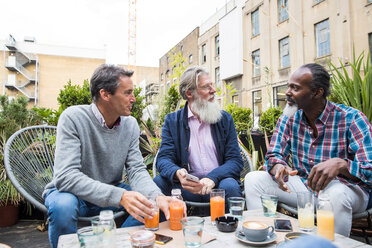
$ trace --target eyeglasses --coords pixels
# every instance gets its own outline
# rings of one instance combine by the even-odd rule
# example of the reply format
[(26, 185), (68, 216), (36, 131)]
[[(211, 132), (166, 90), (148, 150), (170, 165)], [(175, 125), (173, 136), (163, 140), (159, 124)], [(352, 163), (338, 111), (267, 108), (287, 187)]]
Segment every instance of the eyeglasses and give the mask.
[(211, 84), (206, 85), (201, 87), (197, 87), (200, 89), (204, 91), (209, 91), (207, 92), (211, 91), (216, 88), (214, 84), (211, 83)]

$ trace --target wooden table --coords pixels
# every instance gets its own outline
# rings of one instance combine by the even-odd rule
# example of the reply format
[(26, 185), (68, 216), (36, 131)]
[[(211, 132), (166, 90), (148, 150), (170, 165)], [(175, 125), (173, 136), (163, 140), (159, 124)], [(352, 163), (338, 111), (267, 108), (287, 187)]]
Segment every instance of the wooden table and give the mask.
[[(227, 233), (219, 232), (216, 227), (212, 225), (210, 217), (205, 217), (204, 232), (205, 232), (217, 238), (201, 246), (207, 248), (250, 247), (249, 245), (241, 242), (236, 238), (234, 233)], [(117, 248), (132, 248), (129, 239), (129, 233), (135, 230), (144, 228), (140, 226), (138, 227), (122, 228), (118, 228), (116, 232), (116, 238)], [(338, 234), (335, 234), (335, 241), (332, 242), (338, 247), (353, 248), (362, 248), (371, 247), (370, 245), (348, 238)], [(58, 248), (79, 248), (79, 243), (77, 238), (77, 234), (61, 235), (59, 241)], [(263, 217), (263, 213), (262, 210), (252, 210), (244, 212), (244, 221), (249, 220), (259, 220), (268, 224), (273, 225), (274, 218)], [(297, 223), (297, 219), (288, 216), (277, 212), (277, 218), (285, 218), (291, 220), (294, 231), (298, 231)], [(277, 244), (283, 240), (286, 233), (277, 232), (277, 237), (276, 242), (265, 247), (276, 247)], [(157, 245), (154, 247), (162, 248), (175, 247), (175, 241), (171, 241), (166, 245)], [(164, 223), (158, 232), (167, 232), (167, 223)], [(177, 231), (177, 236), (181, 237), (183, 231)]]

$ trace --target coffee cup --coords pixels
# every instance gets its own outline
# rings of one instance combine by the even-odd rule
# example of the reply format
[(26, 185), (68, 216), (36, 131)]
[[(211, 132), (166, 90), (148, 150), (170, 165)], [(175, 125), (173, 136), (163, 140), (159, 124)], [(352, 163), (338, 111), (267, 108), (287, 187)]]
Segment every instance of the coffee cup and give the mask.
[(266, 240), (268, 237), (272, 235), (274, 231), (274, 227), (260, 222), (254, 221), (247, 221), (243, 223), (242, 229), (244, 234), (247, 239), (251, 241), (258, 242)]

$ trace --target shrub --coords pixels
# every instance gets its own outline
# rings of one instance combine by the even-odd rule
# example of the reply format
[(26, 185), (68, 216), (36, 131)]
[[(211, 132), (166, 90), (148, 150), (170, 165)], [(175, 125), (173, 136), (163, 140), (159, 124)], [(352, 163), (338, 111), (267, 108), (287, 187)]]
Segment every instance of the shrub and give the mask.
[(276, 124), (279, 118), (283, 112), (279, 107), (271, 107), (261, 114), (259, 122), (259, 127), (262, 132), (266, 132), (268, 135), (272, 135), (274, 131)]
[(143, 109), (145, 108), (145, 104), (144, 99), (146, 97), (140, 95), (142, 88), (134, 86), (134, 90), (133, 93), (136, 99), (136, 101), (133, 105), (131, 111), (131, 115), (136, 118), (138, 125), (141, 126), (141, 120), (143, 113)]
[(248, 108), (238, 106), (234, 104), (230, 104), (226, 106), (226, 111), (231, 114), (238, 134), (243, 133), (247, 133), (247, 130), (252, 127), (253, 121), (251, 116), (252, 112), (252, 110)]
[(89, 88), (89, 83), (87, 78), (84, 82), (82, 86), (78, 85), (72, 85), (70, 79), (67, 83), (67, 85), (65, 85), (63, 90), (61, 90), (57, 99), (57, 100), (60, 105), (60, 110), (65, 110), (68, 106), (87, 104), (91, 104), (92, 101)]
[(361, 53), (357, 59), (354, 50), (353, 55), (353, 62), (348, 62), (352, 68), (352, 78), (348, 73), (344, 65), (340, 59), (340, 64), (341, 68), (338, 68), (328, 60), (328, 65), (332, 75), (331, 79), (332, 87), (332, 95), (328, 98), (332, 101), (356, 108), (365, 114), (370, 122), (372, 123), (372, 67), (370, 63), (370, 54), (368, 54), (365, 62), (363, 64), (364, 56), (364, 52)]

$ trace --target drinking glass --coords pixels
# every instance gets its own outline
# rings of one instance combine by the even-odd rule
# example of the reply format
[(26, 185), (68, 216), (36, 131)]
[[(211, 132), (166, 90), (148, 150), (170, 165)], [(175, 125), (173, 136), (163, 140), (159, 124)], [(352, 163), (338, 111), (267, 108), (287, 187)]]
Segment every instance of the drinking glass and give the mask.
[(314, 226), (314, 200), (313, 193), (309, 191), (305, 191), (303, 192), (297, 192), (297, 202), (298, 218), (298, 222), (299, 228), (303, 231), (309, 232), (313, 230)]
[(272, 217), (276, 216), (276, 212), (278, 199), (278, 196), (272, 195), (261, 195), (261, 204), (262, 202), (264, 216), (268, 217)]
[(210, 194), (210, 208), (212, 224), (215, 225), (215, 219), (221, 216), (224, 216), (225, 214), (225, 190), (223, 189), (212, 189), (211, 193)]
[(157, 213), (156, 214), (152, 219), (146, 217), (144, 218), (145, 222), (145, 228), (146, 230), (155, 231), (159, 229), (159, 209), (154, 198), (150, 197), (148, 197), (148, 201), (149, 199), (152, 203), (154, 207), (152, 210)]
[(102, 236), (104, 232), (104, 230), (103, 228), (99, 229), (95, 229), (91, 226), (86, 226), (88, 227), (84, 227), (77, 230), (77, 232), (79, 243), (81, 248), (90, 248), (101, 247), (102, 245)]
[(245, 205), (245, 199), (241, 197), (230, 197), (228, 198), (230, 215), (239, 219), (240, 220), (244, 219), (243, 218), (243, 213)]
[(199, 247), (201, 246), (201, 242), (204, 223), (204, 219), (200, 217), (186, 217), (181, 220), (183, 231), (185, 242), (185, 246), (188, 247)]

